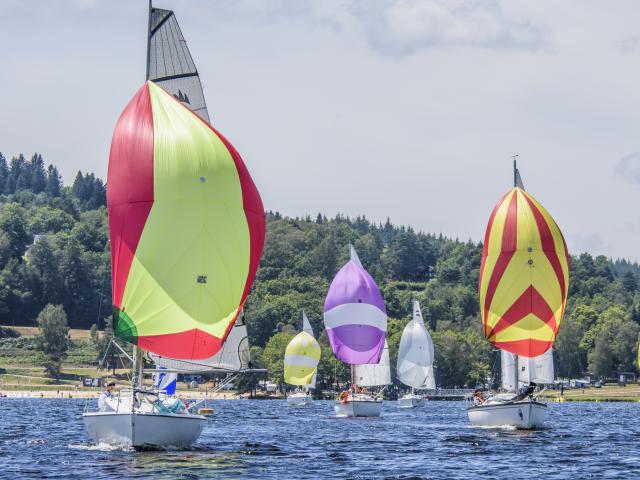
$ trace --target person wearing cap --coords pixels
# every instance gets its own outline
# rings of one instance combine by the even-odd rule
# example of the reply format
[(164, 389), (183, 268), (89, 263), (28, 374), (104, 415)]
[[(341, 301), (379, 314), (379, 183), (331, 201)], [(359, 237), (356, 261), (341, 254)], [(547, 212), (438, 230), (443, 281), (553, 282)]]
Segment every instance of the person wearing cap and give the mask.
[(115, 382), (112, 381), (108, 383), (104, 392), (99, 396), (98, 403), (99, 411), (103, 412), (108, 411), (113, 411), (107, 400), (114, 397)]

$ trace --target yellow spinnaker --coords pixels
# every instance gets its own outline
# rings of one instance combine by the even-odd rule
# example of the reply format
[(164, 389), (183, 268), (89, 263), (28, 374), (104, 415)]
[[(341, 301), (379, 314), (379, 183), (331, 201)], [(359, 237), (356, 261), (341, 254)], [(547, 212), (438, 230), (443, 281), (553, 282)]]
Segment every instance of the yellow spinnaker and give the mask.
[(288, 345), (285, 352), (284, 365), (284, 376), (285, 382), (294, 385), (309, 385), (316, 371), (317, 366), (319, 362), (321, 353), (320, 346), (313, 336), (304, 331), (294, 337)]
[(486, 233), (480, 274), (479, 289), (480, 303), (485, 335), (490, 342), (503, 350), (528, 357), (540, 356), (553, 345), (564, 311), (568, 289), (569, 271), (569, 254), (562, 234), (553, 218), (531, 195), (519, 188), (513, 188), (496, 206), (491, 216)]

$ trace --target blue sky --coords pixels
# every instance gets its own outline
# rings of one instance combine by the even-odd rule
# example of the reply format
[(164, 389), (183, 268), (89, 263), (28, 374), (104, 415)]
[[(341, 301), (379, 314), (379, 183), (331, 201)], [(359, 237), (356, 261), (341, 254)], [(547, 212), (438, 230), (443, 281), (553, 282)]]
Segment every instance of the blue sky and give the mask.
[[(552, 213), (563, 230), (572, 254), (583, 251), (639, 260), (640, 217), (637, 206), (640, 195), (640, 46), (639, 5), (636, 1), (414, 0), (316, 0), (156, 0), (157, 6), (174, 9), (201, 75), (212, 123), (228, 137), (242, 154), (262, 194), (266, 208), (290, 215), (325, 213), (364, 214), (376, 221), (386, 220), (464, 239), (481, 240), (491, 208), (511, 185), (511, 156), (517, 152), (526, 188)], [(121, 110), (145, 78), (146, 0), (0, 0), (0, 47), (2, 102), (0, 113), (0, 150), (7, 156), (40, 151), (48, 162), (58, 164), (68, 182), (80, 168), (105, 177), (111, 133)]]

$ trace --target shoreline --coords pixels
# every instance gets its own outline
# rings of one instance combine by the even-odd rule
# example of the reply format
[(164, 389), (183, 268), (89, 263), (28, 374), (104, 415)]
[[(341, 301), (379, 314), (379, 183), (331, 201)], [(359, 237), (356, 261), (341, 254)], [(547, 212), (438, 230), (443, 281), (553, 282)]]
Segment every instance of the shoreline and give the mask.
[[(22, 398), (29, 399), (93, 399), (97, 400), (102, 391), (62, 390), (58, 391), (52, 390), (8, 390), (10, 391), (0, 391), (1, 395), (0, 400), (5, 398), (10, 399)], [(203, 400), (201, 399), (218, 400), (241, 400), (240, 396), (236, 392), (218, 393), (213, 393), (182, 391), (177, 391), (176, 396), (182, 399)]]

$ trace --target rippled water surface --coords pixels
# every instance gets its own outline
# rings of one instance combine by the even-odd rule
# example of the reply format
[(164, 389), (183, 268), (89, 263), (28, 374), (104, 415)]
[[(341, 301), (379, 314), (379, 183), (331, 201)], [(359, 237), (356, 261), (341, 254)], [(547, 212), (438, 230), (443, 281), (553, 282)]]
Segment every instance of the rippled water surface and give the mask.
[(392, 401), (385, 402), (382, 417), (377, 419), (336, 419), (331, 402), (318, 402), (312, 407), (297, 409), (288, 407), (284, 401), (227, 401), (211, 402), (216, 412), (193, 449), (186, 451), (135, 452), (91, 445), (80, 417), (85, 400), (0, 399), (0, 478), (144, 478), (167, 479), (231, 478), (246, 479), (333, 478), (386, 478), (399, 479), (422, 478), (543, 478), (640, 478), (640, 403), (577, 403), (549, 404), (547, 430), (529, 432), (501, 429), (483, 429), (469, 427), (463, 402), (430, 402), (423, 409), (399, 410)]

